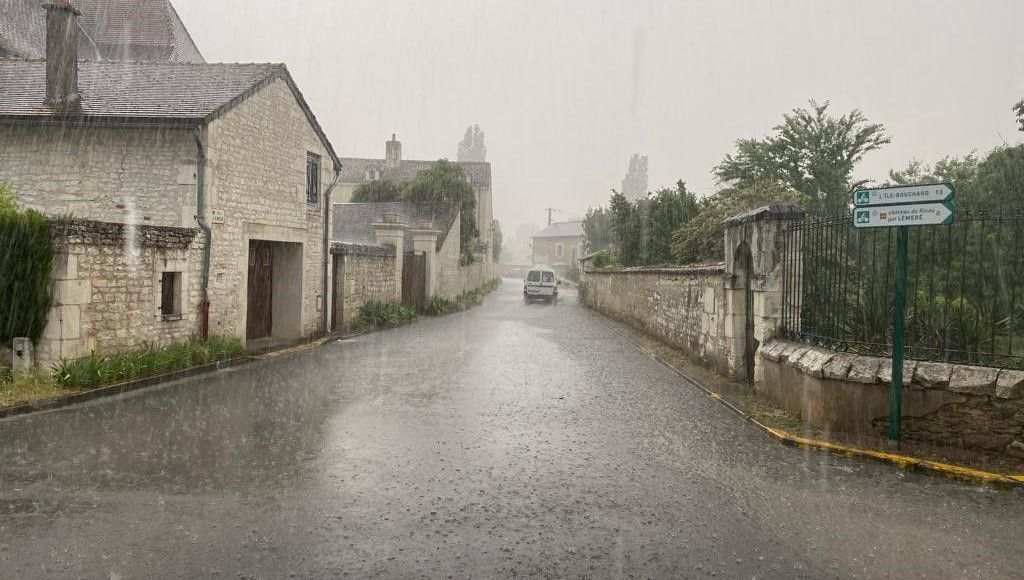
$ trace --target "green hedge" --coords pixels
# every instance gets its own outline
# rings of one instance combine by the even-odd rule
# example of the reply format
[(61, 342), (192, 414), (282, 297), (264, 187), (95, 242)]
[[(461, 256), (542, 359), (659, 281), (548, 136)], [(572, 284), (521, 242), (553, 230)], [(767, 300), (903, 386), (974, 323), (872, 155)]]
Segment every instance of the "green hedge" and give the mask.
[(50, 302), (51, 272), (54, 251), (48, 221), (42, 214), (31, 210), (18, 211), (14, 208), (12, 191), (0, 184), (0, 344), (10, 344), (14, 337), (25, 336), (37, 341), (45, 326)]

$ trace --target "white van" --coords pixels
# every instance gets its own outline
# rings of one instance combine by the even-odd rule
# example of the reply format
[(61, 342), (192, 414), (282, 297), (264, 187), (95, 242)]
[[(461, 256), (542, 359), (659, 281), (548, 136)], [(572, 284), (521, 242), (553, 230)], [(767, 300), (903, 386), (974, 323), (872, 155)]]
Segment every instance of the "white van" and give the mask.
[(524, 281), (523, 293), (524, 301), (527, 305), (534, 300), (544, 300), (552, 304), (557, 303), (558, 295), (558, 287), (561, 283), (555, 271), (551, 267), (535, 266), (529, 270)]

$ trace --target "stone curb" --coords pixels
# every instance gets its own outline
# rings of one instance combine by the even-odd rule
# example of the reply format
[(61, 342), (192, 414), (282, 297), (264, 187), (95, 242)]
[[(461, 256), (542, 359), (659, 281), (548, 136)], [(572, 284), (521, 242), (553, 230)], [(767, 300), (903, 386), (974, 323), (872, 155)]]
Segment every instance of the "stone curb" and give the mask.
[(0, 419), (57, 409), (98, 399), (125, 393), (160, 384), (204, 374), (227, 368), (234, 367), (252, 362), (256, 359), (246, 356), (242, 356), (159, 375), (137, 379), (97, 388), (88, 391), (44, 399), (11, 407), (0, 408)]
[(906, 470), (922, 471), (938, 474), (950, 478), (997, 486), (1024, 487), (1024, 474), (1013, 475), (990, 472), (910, 456), (848, 446), (836, 443), (794, 435), (783, 430), (770, 427), (756, 420), (702, 383), (643, 346), (605, 320), (598, 314), (603, 324), (633, 345), (639, 350), (665, 366), (748, 422), (754, 425), (776, 440), (786, 445), (807, 449), (826, 451), (839, 456), (869, 459), (890, 464)]

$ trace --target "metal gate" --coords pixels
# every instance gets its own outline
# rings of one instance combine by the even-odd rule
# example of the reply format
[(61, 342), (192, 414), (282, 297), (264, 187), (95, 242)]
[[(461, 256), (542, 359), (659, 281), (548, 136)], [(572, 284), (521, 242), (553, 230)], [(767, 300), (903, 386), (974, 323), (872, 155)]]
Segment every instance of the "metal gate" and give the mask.
[(402, 302), (407, 305), (421, 310), (426, 304), (426, 255), (411, 253), (404, 254), (402, 280)]
[(272, 242), (257, 240), (252, 240), (249, 247), (248, 286), (246, 333), (246, 339), (257, 339), (271, 335), (272, 325), (272, 291), (273, 269), (273, 249)]

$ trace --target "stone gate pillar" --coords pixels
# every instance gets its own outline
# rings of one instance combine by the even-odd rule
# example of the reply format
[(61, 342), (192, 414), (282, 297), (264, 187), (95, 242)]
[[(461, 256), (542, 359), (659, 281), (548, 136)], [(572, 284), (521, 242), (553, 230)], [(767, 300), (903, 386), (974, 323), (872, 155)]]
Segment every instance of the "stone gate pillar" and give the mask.
[(426, 298), (431, 298), (435, 296), (437, 292), (436, 259), (436, 246), (440, 231), (425, 227), (411, 230), (410, 229), (413, 239), (414, 251), (421, 252), (426, 256)]
[(728, 345), (727, 359), (730, 372), (737, 376), (747, 378), (756, 382), (761, 376), (756, 354), (758, 346), (777, 334), (782, 320), (784, 245), (784, 234), (791, 225), (803, 220), (805, 213), (798, 205), (776, 204), (766, 206), (731, 217), (725, 221), (725, 257), (726, 319), (725, 334)]
[(400, 302), (402, 298), (402, 284), (404, 260), (406, 224), (398, 222), (398, 214), (384, 214), (381, 222), (377, 222), (373, 224), (376, 242), (382, 246), (390, 246), (395, 248), (396, 287), (394, 291), (395, 301)]

